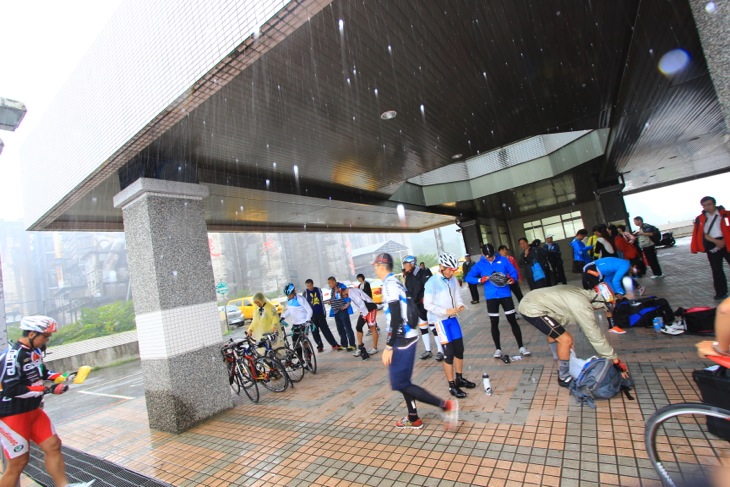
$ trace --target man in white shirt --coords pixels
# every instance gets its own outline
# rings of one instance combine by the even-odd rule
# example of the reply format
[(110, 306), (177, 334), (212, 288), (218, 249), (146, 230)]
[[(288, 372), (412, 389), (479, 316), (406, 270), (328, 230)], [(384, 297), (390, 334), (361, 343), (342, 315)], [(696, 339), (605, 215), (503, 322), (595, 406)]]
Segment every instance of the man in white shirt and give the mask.
[[(356, 326), (356, 335), (358, 344), (358, 348), (353, 354), (353, 356), (361, 356), (363, 360), (368, 359), (370, 355), (378, 353), (377, 345), (379, 337), (376, 325), (377, 306), (370, 297), (365, 292), (358, 288), (347, 288), (342, 290), (342, 296), (345, 298), (350, 298), (353, 309), (359, 314)], [(371, 331), (373, 339), (373, 347), (366, 351), (363, 341), (363, 328), (366, 323)]]

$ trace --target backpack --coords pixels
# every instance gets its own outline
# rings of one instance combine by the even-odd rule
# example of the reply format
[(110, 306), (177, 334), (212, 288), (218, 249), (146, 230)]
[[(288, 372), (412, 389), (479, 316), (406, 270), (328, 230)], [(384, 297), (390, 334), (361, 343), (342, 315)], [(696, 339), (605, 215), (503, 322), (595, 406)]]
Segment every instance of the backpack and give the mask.
[(633, 388), (634, 384), (631, 378), (625, 379), (621, 376), (621, 372), (618, 366), (615, 365), (611, 359), (593, 357), (586, 363), (577, 379), (571, 382), (569, 390), (571, 395), (575, 396), (578, 403), (582, 405), (587, 405), (592, 408), (596, 409), (595, 400), (600, 399), (610, 399), (622, 391), (630, 401), (634, 399), (629, 392)]
[(652, 235), (649, 237), (652, 242), (656, 245), (660, 243), (661, 239), (661, 232), (657, 227), (650, 225), (648, 225), (649, 229), (649, 232), (652, 232)]

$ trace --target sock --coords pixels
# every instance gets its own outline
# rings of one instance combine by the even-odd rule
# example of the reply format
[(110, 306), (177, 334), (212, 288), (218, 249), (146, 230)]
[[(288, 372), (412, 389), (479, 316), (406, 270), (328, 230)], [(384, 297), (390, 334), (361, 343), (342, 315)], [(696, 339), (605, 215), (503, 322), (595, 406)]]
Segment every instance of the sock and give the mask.
[(558, 374), (560, 378), (565, 378), (569, 376), (569, 360), (559, 360), (559, 369)]
[(558, 360), (558, 357), (557, 352), (558, 346), (557, 342), (550, 342), (552, 343), (548, 343), (550, 349), (552, 353), (553, 357), (554, 360)]
[(442, 354), (444, 354), (444, 351), (443, 346), (437, 338), (436, 341), (435, 341), (438, 352), (439, 352)]
[(408, 416), (408, 420), (413, 423), (414, 422), (418, 420), (419, 418), (418, 414), (413, 414), (409, 413)]
[(614, 328), (612, 327), (616, 326), (614, 318), (611, 316), (612, 317), (607, 317), (608, 324), (609, 328)]
[(426, 351), (430, 352), (431, 350), (430, 338), (428, 334), (428, 329), (426, 328), (424, 333), (423, 329), (421, 329), (421, 333), (422, 333), (421, 337), (424, 344), (424, 347)]
[(449, 381), (448, 383), (450, 388), (452, 389), (456, 387), (455, 382), (456, 381)]
[(455, 375), (456, 381), (460, 381), (464, 379), (463, 378), (462, 373), (456, 373)]

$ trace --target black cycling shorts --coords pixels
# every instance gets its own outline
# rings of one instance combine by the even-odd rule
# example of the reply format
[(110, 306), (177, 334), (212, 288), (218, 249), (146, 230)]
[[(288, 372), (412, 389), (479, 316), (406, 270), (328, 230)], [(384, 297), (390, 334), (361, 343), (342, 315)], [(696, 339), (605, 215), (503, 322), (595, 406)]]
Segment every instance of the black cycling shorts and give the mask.
[(562, 325), (561, 325), (551, 317), (547, 316), (531, 317), (523, 315), (523, 318), (544, 334), (551, 338), (556, 339), (566, 332)]

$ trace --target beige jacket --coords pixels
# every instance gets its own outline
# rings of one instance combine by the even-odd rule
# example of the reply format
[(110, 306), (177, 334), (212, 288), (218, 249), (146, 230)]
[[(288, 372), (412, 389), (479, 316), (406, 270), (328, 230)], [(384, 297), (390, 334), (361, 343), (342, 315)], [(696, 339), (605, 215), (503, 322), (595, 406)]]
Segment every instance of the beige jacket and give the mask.
[(592, 290), (584, 290), (575, 286), (565, 285), (536, 289), (526, 294), (520, 303), (518, 309), (522, 315), (529, 317), (549, 316), (558, 322), (565, 328), (570, 324), (577, 323), (581, 328), (598, 355), (603, 358), (616, 359), (617, 355), (598, 326), (594, 310), (604, 310), (605, 306), (603, 302), (590, 303), (598, 294)]

